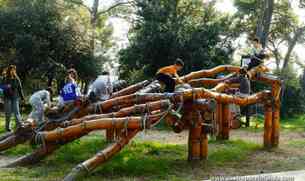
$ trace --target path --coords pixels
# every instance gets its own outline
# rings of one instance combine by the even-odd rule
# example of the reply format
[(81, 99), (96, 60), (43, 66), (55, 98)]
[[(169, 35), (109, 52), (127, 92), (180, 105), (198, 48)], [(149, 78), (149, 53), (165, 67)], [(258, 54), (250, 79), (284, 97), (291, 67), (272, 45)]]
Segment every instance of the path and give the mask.
[(207, 181), (211, 181), (215, 180), (220, 181), (254, 181), (258, 180), (263, 181), (305, 181), (305, 170), (301, 170), (299, 171), (281, 172), (277, 173), (265, 174), (256, 175), (240, 177), (225, 178), (221, 178), (221, 177), (210, 180), (205, 180)]

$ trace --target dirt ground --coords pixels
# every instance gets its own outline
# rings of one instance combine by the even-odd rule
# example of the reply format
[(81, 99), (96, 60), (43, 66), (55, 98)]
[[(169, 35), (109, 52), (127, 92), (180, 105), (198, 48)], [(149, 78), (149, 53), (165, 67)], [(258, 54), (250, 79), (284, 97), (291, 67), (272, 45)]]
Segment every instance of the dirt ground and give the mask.
[[(200, 167), (189, 170), (184, 174), (191, 175), (190, 180), (196, 180), (199, 178), (204, 179), (214, 175), (220, 176), (253, 175), (263, 173), (270, 173), (284, 171), (300, 170), (305, 169), (305, 133), (300, 131), (283, 130), (285, 131), (281, 131), (280, 140), (280, 144), (278, 149), (270, 150), (259, 149), (252, 152), (242, 161), (226, 162), (220, 170), (219, 166), (207, 167)], [(188, 133), (187, 131), (177, 134), (171, 131), (165, 130), (147, 130), (135, 136), (138, 141), (149, 141), (158, 142), (162, 144), (170, 144), (187, 145), (188, 137)], [(230, 134), (230, 140), (243, 140), (254, 143), (259, 145), (263, 144), (263, 131), (251, 131), (243, 129), (232, 130)], [(3, 155), (5, 154), (0, 154), (0, 166), (4, 165), (14, 160), (16, 158)], [(216, 144), (209, 144), (209, 148), (213, 149), (217, 149)], [(184, 177), (178, 171), (177, 173), (177, 177)], [(179, 162), (185, 164), (184, 159)]]
[[(161, 143), (170, 144), (187, 144), (188, 135), (188, 131), (184, 131), (181, 133), (177, 134), (171, 131), (149, 130), (147, 130), (147, 131), (139, 133), (136, 138), (141, 140), (150, 141), (156, 141)], [(230, 139), (240, 139), (258, 144), (263, 144), (263, 132), (259, 131), (251, 131), (239, 129), (240, 130), (232, 130), (230, 133)], [(300, 140), (305, 140), (305, 132), (284, 131), (280, 133), (280, 148), (282, 146), (281, 145), (285, 145), (289, 142), (293, 140), (295, 141)]]

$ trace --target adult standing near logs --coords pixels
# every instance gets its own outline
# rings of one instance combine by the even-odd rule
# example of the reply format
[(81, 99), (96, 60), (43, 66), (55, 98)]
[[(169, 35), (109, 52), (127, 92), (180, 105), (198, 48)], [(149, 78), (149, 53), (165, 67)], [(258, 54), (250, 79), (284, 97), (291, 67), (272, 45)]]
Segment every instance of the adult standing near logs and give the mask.
[(174, 92), (176, 83), (175, 84), (175, 77), (179, 83), (183, 83), (178, 74), (178, 73), (184, 66), (184, 62), (179, 58), (177, 58), (174, 65), (172, 65), (160, 68), (157, 72), (156, 75), (156, 79), (160, 82), (165, 85), (165, 92)]
[(24, 96), (22, 88), (21, 82), (17, 74), (15, 65), (10, 65), (7, 69), (5, 74), (3, 77), (2, 84), (5, 86), (4, 91), (4, 105), (6, 121), (5, 127), (7, 132), (11, 131), (10, 124), (10, 120), (12, 112), (13, 113), (15, 117), (16, 121), (16, 126), (17, 130), (21, 126), (22, 120), (19, 107), (19, 103), (20, 97), (22, 101), (24, 100)]

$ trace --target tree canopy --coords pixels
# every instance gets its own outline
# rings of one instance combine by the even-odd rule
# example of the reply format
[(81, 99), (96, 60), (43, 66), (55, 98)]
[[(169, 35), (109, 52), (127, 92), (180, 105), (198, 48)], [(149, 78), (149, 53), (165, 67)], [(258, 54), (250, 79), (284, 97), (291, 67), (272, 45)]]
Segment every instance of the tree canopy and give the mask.
[(179, 0), (157, 0), (153, 1), (145, 0), (136, 1), (136, 14), (135, 23), (129, 35), (130, 45), (125, 49), (120, 52), (121, 75), (128, 76), (135, 70), (143, 69), (144, 76), (153, 76), (157, 69), (163, 66), (171, 64), (179, 57), (185, 61), (184, 73), (206, 68), (210, 68), (220, 64), (226, 64), (230, 62), (230, 57), (233, 50), (232, 46), (232, 32), (230, 28), (230, 17), (226, 16), (220, 16), (215, 10), (212, 4), (202, 5), (202, 1), (198, 0), (193, 1)]
[(0, 14), (0, 20), (1, 24), (0, 33), (0, 58), (5, 65), (10, 64), (17, 64), (18, 73), (22, 79), (29, 77), (44, 77), (47, 79), (52, 79), (57, 77), (62, 78), (62, 70), (72, 67), (76, 68), (82, 77), (95, 76), (99, 73), (100, 61), (91, 55), (88, 36), (82, 29), (82, 25), (72, 19), (65, 19), (64, 13), (55, 1), (41, 0), (23, 1), (25, 0), (13, 0), (2, 4)]

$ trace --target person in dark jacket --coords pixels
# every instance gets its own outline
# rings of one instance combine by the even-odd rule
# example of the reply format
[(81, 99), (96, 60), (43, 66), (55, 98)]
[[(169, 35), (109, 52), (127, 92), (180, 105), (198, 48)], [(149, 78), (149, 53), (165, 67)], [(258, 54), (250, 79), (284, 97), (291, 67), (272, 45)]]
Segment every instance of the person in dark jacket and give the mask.
[(3, 75), (2, 83), (5, 87), (4, 92), (4, 107), (5, 111), (6, 123), (5, 125), (6, 131), (11, 131), (10, 124), (11, 114), (13, 113), (15, 117), (16, 121), (16, 126), (17, 130), (21, 125), (22, 121), (21, 115), (19, 109), (19, 103), (20, 99), (24, 101), (24, 96), (22, 88), (21, 82), (16, 72), (16, 66), (14, 65), (10, 65), (7, 69), (7, 70), (4, 76)]
[(248, 55), (242, 55), (242, 59), (241, 66), (247, 68), (247, 70), (250, 70), (258, 66), (263, 63), (264, 63), (264, 59), (268, 58), (269, 57), (268, 55), (262, 46), (258, 37), (253, 37), (255, 38), (249, 38), (250, 42), (251, 40), (252, 47)]

